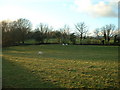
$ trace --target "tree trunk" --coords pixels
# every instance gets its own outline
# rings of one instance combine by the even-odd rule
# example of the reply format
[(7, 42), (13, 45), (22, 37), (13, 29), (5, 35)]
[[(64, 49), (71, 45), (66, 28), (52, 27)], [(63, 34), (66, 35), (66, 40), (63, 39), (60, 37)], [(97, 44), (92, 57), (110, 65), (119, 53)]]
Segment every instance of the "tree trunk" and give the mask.
[(21, 42), (24, 44), (24, 41)]
[(110, 42), (110, 38), (109, 35), (107, 39), (108, 43), (109, 44), (110, 44), (109, 40)]
[(82, 44), (82, 35), (81, 33), (80, 40), (80, 44)]

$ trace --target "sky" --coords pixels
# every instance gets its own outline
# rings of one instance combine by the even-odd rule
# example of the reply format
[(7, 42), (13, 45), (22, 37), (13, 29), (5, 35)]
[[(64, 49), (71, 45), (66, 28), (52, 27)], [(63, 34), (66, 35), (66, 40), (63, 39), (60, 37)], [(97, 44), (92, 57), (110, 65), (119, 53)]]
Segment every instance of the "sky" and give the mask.
[(101, 28), (103, 26), (108, 24), (112, 24), (116, 25), (117, 28), (118, 24), (118, 1), (120, 0), (1, 0), (0, 3), (0, 21), (3, 20), (15, 20), (20, 18), (24, 18), (28, 19), (32, 22), (33, 26), (33, 30), (39, 23), (49, 24), (47, 25), (54, 27), (55, 30), (59, 30), (58, 29), (63, 27), (65, 24), (69, 26), (71, 28), (71, 32), (72, 32), (76, 31), (74, 26), (76, 23), (85, 22), (85, 23), (88, 27), (89, 31), (92, 32), (97, 28)]

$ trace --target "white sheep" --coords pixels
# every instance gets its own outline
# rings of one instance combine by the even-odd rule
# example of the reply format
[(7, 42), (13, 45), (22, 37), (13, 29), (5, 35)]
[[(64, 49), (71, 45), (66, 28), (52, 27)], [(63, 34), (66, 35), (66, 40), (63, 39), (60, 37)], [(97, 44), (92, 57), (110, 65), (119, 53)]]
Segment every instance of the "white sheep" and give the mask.
[(64, 43), (61, 45), (67, 45), (69, 44), (64, 44)]
[(38, 54), (39, 55), (43, 54), (43, 52), (41, 51), (39, 51)]

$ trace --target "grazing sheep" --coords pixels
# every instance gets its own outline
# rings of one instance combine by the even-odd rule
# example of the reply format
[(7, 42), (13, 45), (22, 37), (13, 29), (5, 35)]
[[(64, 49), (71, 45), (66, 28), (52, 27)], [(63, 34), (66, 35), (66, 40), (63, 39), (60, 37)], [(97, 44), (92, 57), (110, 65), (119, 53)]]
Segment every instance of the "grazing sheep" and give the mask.
[(61, 45), (67, 45), (69, 44), (64, 44), (64, 43)]
[(43, 54), (43, 52), (39, 51), (38, 54), (39, 55)]

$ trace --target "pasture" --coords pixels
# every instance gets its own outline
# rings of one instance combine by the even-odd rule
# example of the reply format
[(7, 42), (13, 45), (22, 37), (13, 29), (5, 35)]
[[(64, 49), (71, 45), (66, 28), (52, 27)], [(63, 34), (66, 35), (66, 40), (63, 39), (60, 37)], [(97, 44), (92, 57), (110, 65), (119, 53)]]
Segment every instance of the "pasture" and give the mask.
[[(102, 46), (82, 45), (70, 45), (66, 46), (58, 45), (32, 45), (28, 46), (17, 46), (5, 48), (3, 48), (3, 61), (2, 59), (3, 65), (3, 88), (119, 88), (118, 79), (118, 46)], [(40, 50), (43, 54), (37, 55)]]

